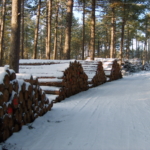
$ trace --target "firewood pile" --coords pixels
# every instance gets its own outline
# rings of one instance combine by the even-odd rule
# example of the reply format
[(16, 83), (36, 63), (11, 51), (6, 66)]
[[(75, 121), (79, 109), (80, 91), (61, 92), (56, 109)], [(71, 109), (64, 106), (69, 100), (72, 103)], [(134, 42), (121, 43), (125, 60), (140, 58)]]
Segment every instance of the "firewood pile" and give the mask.
[(24, 73), (31, 74), (38, 77), (38, 81), (40, 86), (45, 92), (48, 98), (54, 101), (55, 102), (59, 102), (65, 99), (65, 98), (78, 93), (82, 91), (84, 91), (88, 89), (88, 84), (87, 80), (88, 78), (86, 74), (84, 72), (82, 67), (80, 63), (74, 60), (20, 60), (19, 71), (20, 73)]
[(146, 62), (143, 66), (143, 70), (148, 71), (150, 71), (150, 63)]
[(116, 80), (122, 78), (121, 70), (119, 65), (117, 61), (117, 59), (112, 59), (108, 58), (110, 59), (99, 58), (95, 58), (96, 61), (101, 61), (103, 64), (104, 71), (107, 78), (107, 81), (111, 81)]
[(53, 105), (53, 103), (49, 101), (47, 97), (46, 98), (45, 93), (39, 86), (36, 78), (34, 78), (30, 75), (24, 75), (16, 74), (13, 70), (5, 68), (6, 67), (0, 67), (0, 142), (4, 141), (15, 132), (18, 132), (21, 128), (22, 126), (26, 124), (34, 121), (38, 116), (42, 116), (43, 115), (49, 110), (50, 110)]
[(94, 87), (102, 84), (106, 82), (106, 77), (103, 69), (102, 62), (98, 61), (100, 62), (92, 61), (79, 61), (82, 65), (84, 71), (88, 77), (88, 83), (89, 87)]
[(130, 59), (128, 60), (124, 60), (124, 62), (122, 64), (122, 72), (127, 73), (125, 72), (130, 72), (128, 73), (132, 72), (132, 73), (136, 72), (141, 71), (143, 67), (142, 62), (141, 60), (135, 59)]

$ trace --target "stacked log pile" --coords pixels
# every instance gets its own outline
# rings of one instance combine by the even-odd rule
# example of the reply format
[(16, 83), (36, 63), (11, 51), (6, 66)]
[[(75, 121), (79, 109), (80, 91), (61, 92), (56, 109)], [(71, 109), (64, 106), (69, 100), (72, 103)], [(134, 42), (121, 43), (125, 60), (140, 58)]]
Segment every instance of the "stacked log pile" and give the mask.
[(150, 63), (146, 62), (143, 66), (143, 70), (148, 71), (150, 71)]
[(116, 80), (122, 78), (122, 75), (120, 67), (118, 63), (117, 64), (117, 59), (109, 59), (95, 58), (96, 61), (101, 61), (103, 64), (104, 71), (107, 78), (107, 81), (111, 81)]
[(40, 86), (45, 92), (48, 98), (54, 101), (55, 102), (59, 102), (65, 99), (65, 98), (78, 93), (82, 91), (84, 91), (88, 89), (87, 75), (84, 72), (82, 67), (80, 63), (74, 60), (62, 60), (57, 61), (53, 60), (29, 60), (28, 59), (28, 64), (26, 63), (27, 61), (23, 60), (20, 60), (19, 72), (24, 73), (31, 74), (38, 77), (38, 81)]
[[(31, 75), (22, 75), (16, 74), (13, 70), (4, 68), (5, 67), (1, 67), (0, 70), (0, 142), (4, 141), (15, 132), (19, 131), (20, 130), (22, 126), (35, 120), (38, 116), (42, 116), (44, 114), (49, 110), (50, 110), (53, 104), (51, 101), (51, 104), (43, 91), (42, 91), (36, 82)], [(23, 79), (24, 77), (27, 82), (26, 83)]]
[(135, 72), (141, 71), (143, 67), (142, 64), (141, 60), (135, 59), (130, 59), (128, 60), (124, 60), (124, 62), (122, 64), (122, 72), (126, 72), (124, 73), (129, 72), (130, 74), (130, 72), (134, 73)]
[(102, 84), (106, 82), (106, 77), (103, 69), (102, 62), (98, 61), (100, 62), (92, 61), (79, 61), (82, 65), (84, 72), (86, 73), (88, 77), (88, 81), (89, 87), (94, 87)]

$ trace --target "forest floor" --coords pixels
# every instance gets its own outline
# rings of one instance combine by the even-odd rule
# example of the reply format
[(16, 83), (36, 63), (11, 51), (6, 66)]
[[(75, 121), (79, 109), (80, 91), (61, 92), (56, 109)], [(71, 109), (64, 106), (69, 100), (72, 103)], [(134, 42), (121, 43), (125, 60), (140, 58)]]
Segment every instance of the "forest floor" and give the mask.
[(129, 76), (123, 77), (123, 79), (118, 80), (111, 82), (106, 83), (97, 87), (89, 89), (89, 90), (70, 97), (59, 103), (54, 104), (52, 110), (47, 113), (43, 116), (36, 119), (33, 123), (23, 126), (21, 131), (12, 135), (5, 143), (1, 143), (1, 147), (4, 147), (9, 150), (149, 150), (150, 148), (150, 72), (141, 72)]

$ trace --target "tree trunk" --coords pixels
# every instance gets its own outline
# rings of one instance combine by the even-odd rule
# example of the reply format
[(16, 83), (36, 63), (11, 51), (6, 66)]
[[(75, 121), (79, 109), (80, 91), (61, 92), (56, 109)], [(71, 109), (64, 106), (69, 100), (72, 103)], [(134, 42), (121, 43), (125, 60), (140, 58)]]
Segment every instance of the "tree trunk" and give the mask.
[(115, 47), (115, 9), (112, 5), (112, 11), (111, 9), (112, 13), (111, 24), (111, 34), (110, 47), (110, 58), (114, 58), (115, 49), (114, 51)]
[(62, 37), (62, 32), (64, 31), (60, 30), (62, 31), (60, 35), (60, 41), (59, 54), (60, 54), (59, 58), (61, 61), (63, 48)]
[(6, 5), (6, 0), (3, 0), (3, 5), (2, 12), (2, 16), (0, 28), (0, 66), (4, 65), (3, 64), (3, 45), (4, 37), (4, 33), (5, 19)]
[(57, 5), (56, 3), (57, 6), (56, 7), (56, 11), (55, 15), (56, 13), (55, 27), (55, 32), (54, 35), (55, 33), (54, 44), (54, 54), (53, 58), (54, 60), (57, 59), (57, 36), (58, 22), (58, 18), (59, 8), (59, 4), (57, 1)]
[(82, 60), (84, 60), (84, 52), (85, 38), (85, 0), (83, 0), (83, 25), (82, 38)]
[(146, 16), (145, 22), (146, 20), (145, 25), (145, 35), (144, 48), (144, 64), (147, 60), (147, 44), (148, 34), (148, 30), (147, 32), (148, 28), (148, 18)]
[(10, 59), (10, 68), (13, 69), (17, 74), (19, 71), (19, 59), (20, 43), (20, 26), (21, 14), (20, 16), (21, 12), (20, 10), (21, 6), (21, 1), (19, 0), (13, 0), (12, 3), (12, 12), (11, 27), (11, 44)]
[(41, 1), (42, 0), (39, 0), (38, 8), (36, 22), (35, 32), (34, 39), (34, 48), (33, 55), (33, 59), (36, 59), (37, 57), (37, 51), (38, 37), (39, 23), (40, 15)]
[(129, 24), (127, 27), (127, 42), (126, 46), (127, 44), (126, 51), (126, 58), (129, 59), (130, 55), (129, 57), (130, 49), (130, 37)]
[[(121, 36), (120, 50), (120, 63), (122, 63), (123, 59), (122, 61), (123, 57), (123, 53), (124, 39), (124, 30), (126, 21), (125, 20), (125, 3), (123, 6), (123, 12), (122, 23)], [(126, 1), (125, 0), (125, 2), (126, 2)]]
[(150, 61), (150, 39), (148, 39), (148, 64)]
[(100, 41), (98, 39), (98, 43), (97, 52), (97, 57), (99, 57), (100, 53)]
[(48, 6), (48, 15), (47, 22), (48, 22), (47, 27), (47, 31), (46, 46), (46, 58), (49, 59), (50, 59), (51, 47), (51, 27), (52, 13), (52, 0), (48, 0), (47, 4)]
[(121, 39), (120, 50), (120, 60), (122, 64), (123, 59), (122, 61), (123, 57), (123, 51), (124, 37), (124, 30), (125, 22), (123, 18), (122, 22), (123, 20), (122, 24), (122, 28), (121, 31), (122, 31), (121, 35)]
[(95, 5), (96, 1), (94, 0), (92, 0), (92, 10), (91, 23), (91, 33), (90, 46), (90, 56), (91, 60), (94, 60), (95, 54)]
[(65, 40), (64, 53), (63, 51), (64, 55), (63, 58), (66, 59), (70, 59), (70, 53), (71, 49), (70, 51), (71, 43), (71, 30), (72, 20), (72, 16), (73, 4), (74, 0), (68, 0), (67, 5), (67, 9), (66, 24), (65, 36)]
[(21, 49), (21, 58), (24, 59), (24, 0), (22, 0), (21, 14), (21, 45), (20, 43), (21, 47), (20, 45)]

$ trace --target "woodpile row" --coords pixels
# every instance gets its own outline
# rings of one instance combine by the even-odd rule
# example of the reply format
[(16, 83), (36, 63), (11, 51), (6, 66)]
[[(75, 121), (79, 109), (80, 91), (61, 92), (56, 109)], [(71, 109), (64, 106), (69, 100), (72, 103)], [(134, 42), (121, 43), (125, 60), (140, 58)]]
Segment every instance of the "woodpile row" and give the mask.
[[(53, 104), (53, 103), (49, 101), (45, 94), (41, 89), (38, 84), (37, 79), (34, 80), (32, 76), (30, 75), (21, 75), (17, 74), (12, 70), (1, 67), (0, 70), (0, 142), (4, 141), (15, 132), (19, 131), (20, 130), (22, 126), (35, 120), (38, 116), (44, 115), (49, 109), (50, 111)], [(25, 81), (21, 79), (25, 78)]]
[(132, 72), (132, 73), (140, 71), (145, 68), (145, 69), (148, 68), (147, 65), (145, 65), (143, 66), (141, 61), (137, 59), (131, 59), (127, 60), (123, 60), (125, 61), (122, 63), (122, 68), (121, 68), (123, 73)]
[(96, 61), (101, 61), (103, 63), (103, 67), (105, 74), (107, 78), (107, 81), (111, 81), (116, 80), (122, 78), (122, 75), (121, 70), (119, 64), (118, 64), (116, 59), (107, 59), (95, 58)]
[(102, 62), (90, 61), (79, 61), (82, 65), (84, 71), (88, 77), (88, 81), (89, 87), (94, 87), (102, 84), (106, 82), (106, 77), (103, 69)]
[(38, 77), (38, 81), (40, 86), (45, 92), (48, 98), (54, 101), (55, 102), (59, 102), (65, 99), (65, 98), (78, 93), (82, 91), (84, 91), (88, 89), (88, 84), (87, 80), (88, 78), (86, 74), (84, 72), (82, 67), (80, 63), (74, 60), (68, 61), (64, 61), (64, 60), (57, 62), (59, 61), (48, 60), (50, 61), (38, 60), (33, 60), (29, 63), (24, 63), (24, 60), (20, 60), (20, 64), (19, 71), (21, 73), (29, 73), (33, 75)]
[(143, 66), (143, 68), (142, 69), (146, 71), (150, 71), (150, 63), (146, 62)]

